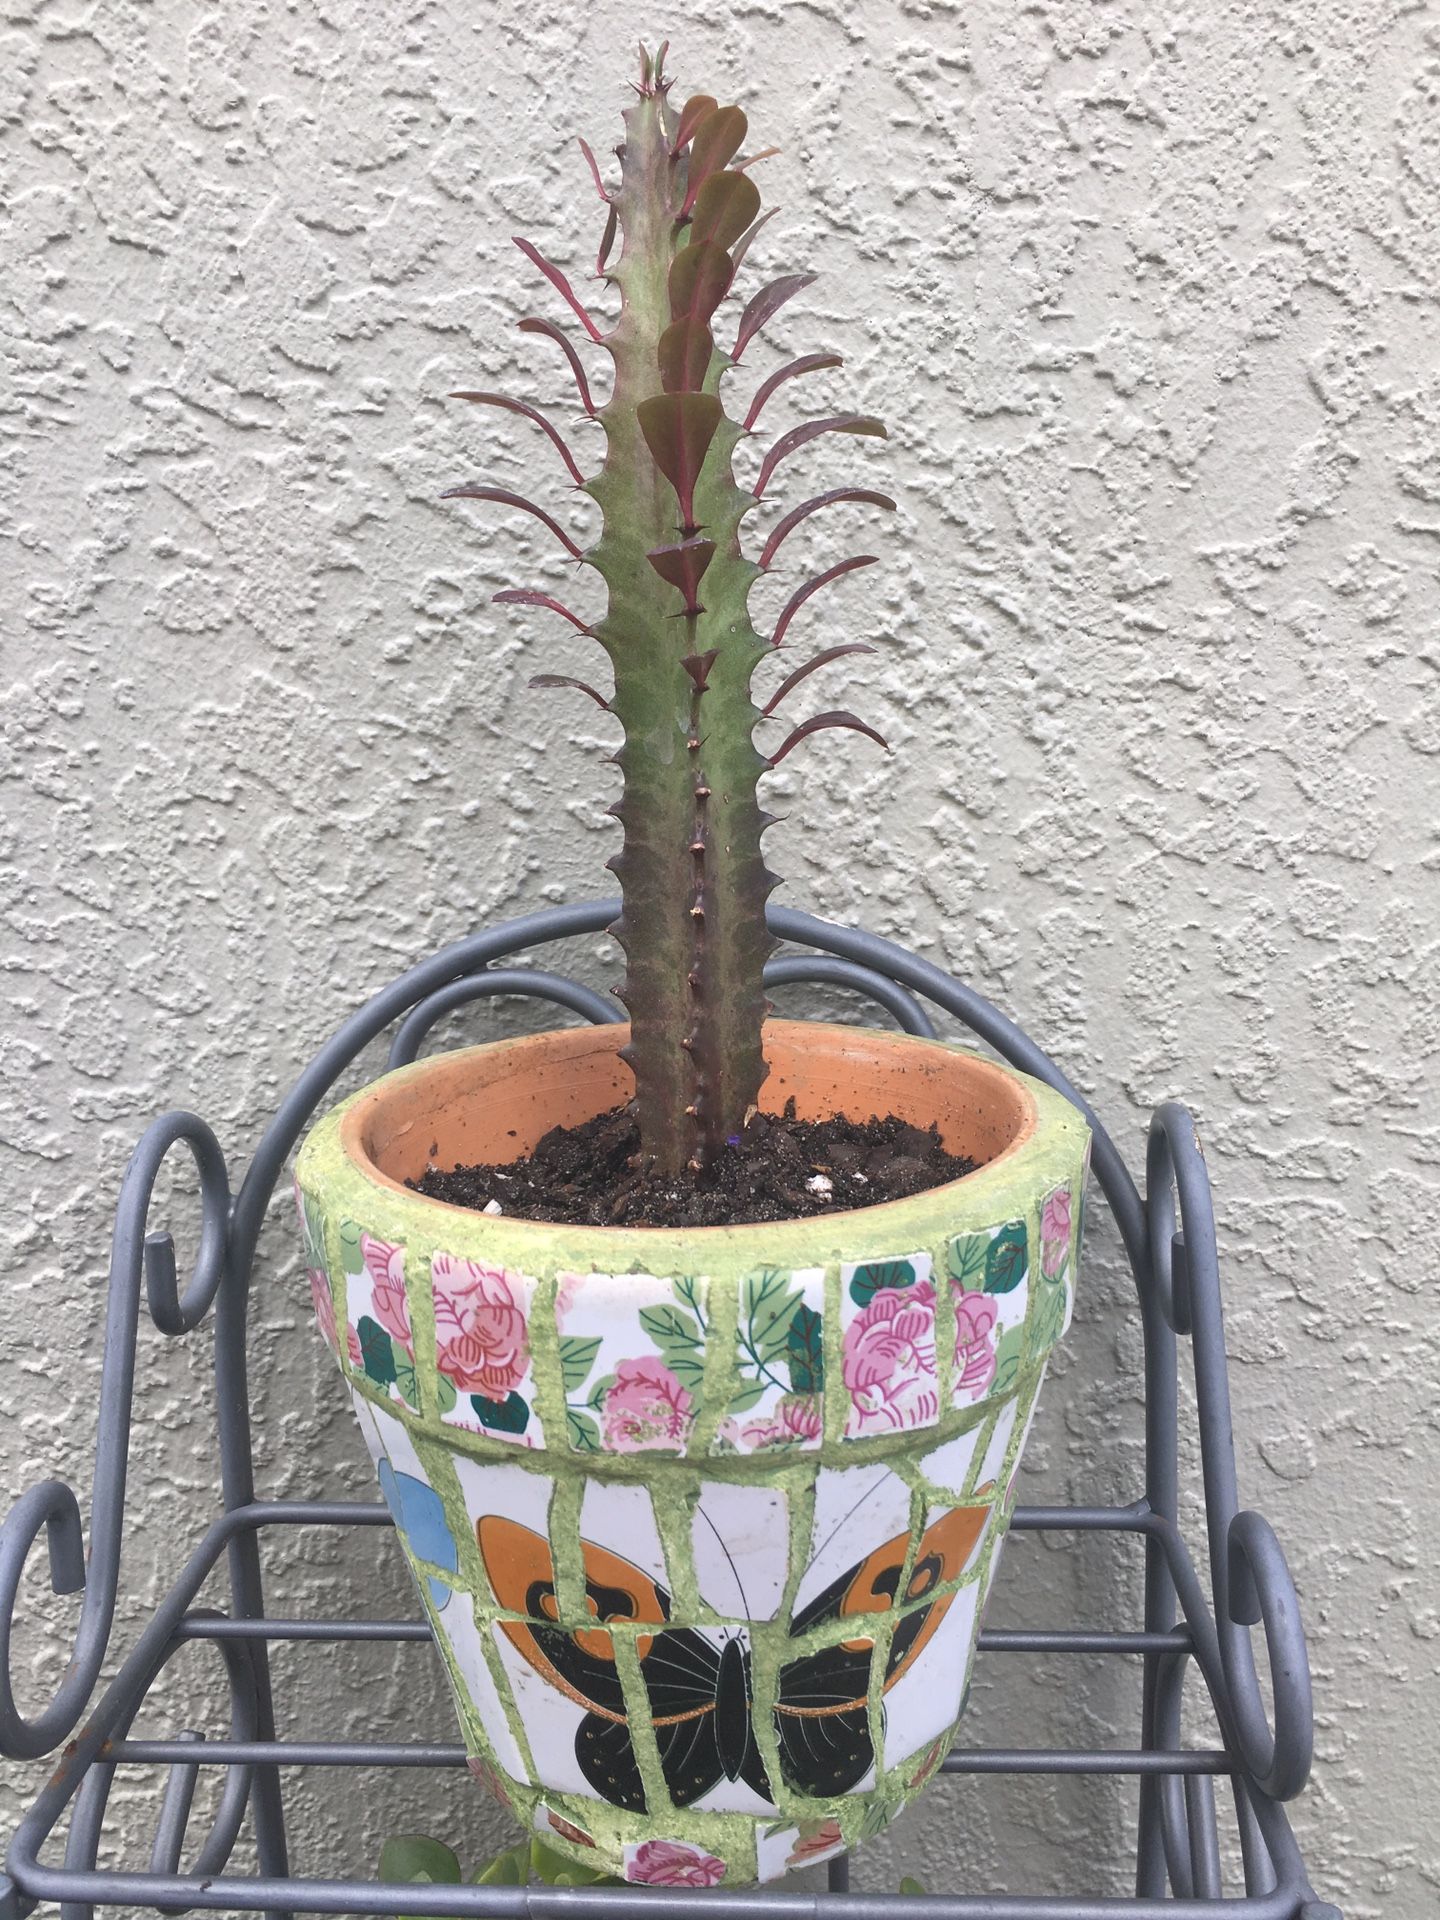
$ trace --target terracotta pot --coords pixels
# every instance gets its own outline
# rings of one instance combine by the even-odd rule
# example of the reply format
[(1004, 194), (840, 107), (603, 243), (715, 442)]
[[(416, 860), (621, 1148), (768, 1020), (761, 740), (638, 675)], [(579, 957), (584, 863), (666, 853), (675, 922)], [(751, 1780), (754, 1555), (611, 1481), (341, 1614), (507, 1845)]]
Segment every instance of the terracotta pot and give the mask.
[(819, 1219), (699, 1230), (577, 1228), (487, 1216), (422, 1198), (402, 1184), (429, 1165), (502, 1160), (628, 1097), (623, 1027), (574, 1029), (447, 1054), (391, 1073), (323, 1118), (304, 1143), (296, 1174), (317, 1316), (345, 1377), (452, 1683), (474, 1773), (526, 1823), (585, 1865), (668, 1886), (767, 1881), (878, 1832), (938, 1767), (961, 1709), (980, 1620), (1011, 1508), (1014, 1474), (1049, 1352), (1069, 1322), (1089, 1136), (1079, 1113), (1045, 1086), (966, 1051), (889, 1033), (776, 1020), (767, 1027), (767, 1108), (936, 1121), (948, 1146), (983, 1163), (968, 1177), (908, 1199)]

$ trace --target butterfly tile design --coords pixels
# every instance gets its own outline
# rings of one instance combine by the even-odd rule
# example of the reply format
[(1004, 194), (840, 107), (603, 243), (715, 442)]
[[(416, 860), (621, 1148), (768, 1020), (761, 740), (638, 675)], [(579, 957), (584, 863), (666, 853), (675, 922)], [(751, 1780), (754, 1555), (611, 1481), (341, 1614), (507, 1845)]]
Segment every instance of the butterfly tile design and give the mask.
[[(454, 1577), (458, 1569), (458, 1552), (440, 1494), (433, 1488), (403, 1424), (352, 1389), (352, 1402), (378, 1477), (381, 1490), (403, 1543), (413, 1557)], [(441, 1578), (429, 1577), (426, 1581), (432, 1605), (441, 1610), (454, 1598), (451, 1586)]]
[(955, 1339), (950, 1394), (952, 1406), (969, 1406), (989, 1395), (1002, 1395), (1014, 1385), (1025, 1343), (1025, 1321), (1029, 1296), (1030, 1236), (1024, 1219), (1014, 1219), (991, 1229), (954, 1236), (947, 1250), (948, 1281), (955, 1320)]
[(373, 1237), (369, 1232), (348, 1221), (341, 1224), (339, 1239), (345, 1282), (348, 1351), (352, 1366), (380, 1391), (417, 1413), (420, 1409), (414, 1342), (405, 1278), (405, 1251), (401, 1245)]
[(845, 1438), (866, 1438), (935, 1425), (939, 1418), (940, 1402), (937, 1370), (935, 1297), (930, 1256), (921, 1252), (881, 1261), (842, 1265), (842, 1371), (847, 1400)]
[(740, 1287), (735, 1385), (714, 1443), (715, 1451), (749, 1453), (779, 1449), (801, 1451), (818, 1449), (822, 1441), (825, 1374), (824, 1333), (824, 1270), (766, 1267), (746, 1276)]
[(976, 1612), (979, 1587), (973, 1582), (960, 1588), (949, 1601), (912, 1662), (885, 1697), (884, 1762), (887, 1767), (898, 1765), (929, 1746), (959, 1718)]
[(556, 1314), (569, 1443), (579, 1453), (686, 1453), (701, 1405), (708, 1324), (703, 1280), (671, 1280), (638, 1274), (588, 1274), (561, 1274), (557, 1288)]
[(430, 1266), (435, 1325), (435, 1359), (442, 1422), (524, 1447), (542, 1447), (545, 1441), (535, 1400), (529, 1327), (535, 1282), (514, 1270), (436, 1251)]
[(692, 1563), (701, 1600), (724, 1619), (765, 1621), (776, 1617), (782, 1599), (789, 1567), (789, 1505), (784, 1491), (761, 1485), (706, 1482), (701, 1485), (691, 1524)]

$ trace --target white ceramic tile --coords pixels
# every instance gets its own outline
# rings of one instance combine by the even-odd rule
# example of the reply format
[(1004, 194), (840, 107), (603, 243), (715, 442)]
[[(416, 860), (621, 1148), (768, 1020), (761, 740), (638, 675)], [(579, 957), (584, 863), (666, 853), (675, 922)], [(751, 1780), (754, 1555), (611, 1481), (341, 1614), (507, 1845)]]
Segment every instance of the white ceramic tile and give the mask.
[[(361, 1429), (374, 1462), (381, 1491), (395, 1521), (397, 1534), (414, 1557), (453, 1576), (458, 1566), (458, 1551), (440, 1495), (433, 1489), (406, 1430), (397, 1418), (355, 1396)], [(452, 1597), (451, 1587), (433, 1576), (425, 1576), (431, 1600), (436, 1609), (447, 1607)]]
[(901, 1253), (883, 1261), (842, 1265), (841, 1366), (847, 1407), (845, 1437), (850, 1439), (875, 1437), (934, 1425), (939, 1416), (934, 1287), (928, 1253)]
[(536, 1282), (518, 1271), (437, 1252), (430, 1263), (436, 1327), (435, 1354), (444, 1423), (530, 1449), (545, 1445), (536, 1401), (529, 1334)]
[(481, 1639), (468, 1596), (457, 1590), (448, 1604), (435, 1613), (439, 1628), (448, 1643), (464, 1683), (465, 1690), (498, 1759), (506, 1771), (521, 1781), (529, 1780), (520, 1751), (507, 1719), (492, 1675), (485, 1661)]
[(668, 1593), (670, 1584), (664, 1555), (648, 1490), (640, 1486), (587, 1480), (581, 1506), (581, 1533), (584, 1543), (605, 1549), (639, 1569), (659, 1588)]
[(797, 1613), (841, 1576), (856, 1569), (875, 1550), (910, 1529), (910, 1491), (894, 1470), (882, 1464), (845, 1470), (821, 1469), (817, 1475), (810, 1561), (796, 1591)]
[(1003, 1469), (1009, 1440), (1015, 1424), (1018, 1403), (1012, 1399), (1002, 1405), (992, 1427), (981, 1463), (976, 1475), (976, 1487), (983, 1488), (998, 1481)]
[(682, 1453), (687, 1449), (700, 1403), (708, 1325), (704, 1280), (673, 1281), (640, 1274), (588, 1274), (561, 1274), (557, 1288), (556, 1315), (565, 1388), (569, 1444), (578, 1452)]
[(789, 1526), (787, 1500), (782, 1492), (767, 1487), (703, 1482), (692, 1522), (693, 1559), (700, 1597), (724, 1618), (766, 1620), (776, 1617), (788, 1573)]
[(411, 1440), (409, 1433), (401, 1420), (381, 1408), (372, 1406), (369, 1411), (379, 1439), (393, 1469), (419, 1479), (428, 1481), (428, 1477)]
[(947, 1442), (924, 1457), (920, 1470), (933, 1485), (951, 1490), (956, 1496), (963, 1496), (967, 1488), (967, 1477), (986, 1429), (983, 1422)]
[(973, 1583), (955, 1594), (939, 1623), (918, 1654), (884, 1696), (885, 1722), (884, 1765), (891, 1768), (928, 1746), (954, 1723), (959, 1714), (976, 1614), (977, 1592)]
[[(525, 1565), (542, 1579), (550, 1565), (549, 1512), (553, 1483), (548, 1477), (517, 1466), (492, 1461), (481, 1463), (456, 1455), (451, 1457), (473, 1534), (480, 1546), (482, 1559), (503, 1551), (503, 1563), (491, 1570), (502, 1583), (495, 1596), (499, 1604), (507, 1604), (512, 1611), (524, 1611), (523, 1595), (503, 1578), (517, 1556), (505, 1543), (508, 1527), (524, 1529), (523, 1535), (509, 1537), (520, 1541)], [(497, 1528), (486, 1523), (497, 1522), (509, 1523)]]
[(524, 1725), (534, 1765), (534, 1775), (539, 1784), (594, 1800), (599, 1797), (580, 1769), (575, 1750), (576, 1735), (587, 1709), (572, 1701), (526, 1659), (500, 1625), (492, 1629), (507, 1680)]
[(824, 1338), (824, 1268), (764, 1268), (747, 1275), (742, 1283), (736, 1337), (735, 1391), (714, 1443), (716, 1452), (804, 1451), (818, 1449), (823, 1437)]
[(757, 1832), (757, 1878), (762, 1882), (775, 1879), (788, 1872), (821, 1865), (846, 1850), (838, 1819), (832, 1817), (786, 1826), (773, 1833)]
[(777, 1824), (773, 1830), (756, 1828), (756, 1877), (761, 1884), (780, 1877), (790, 1869), (790, 1856), (799, 1837), (799, 1828), (792, 1824)]

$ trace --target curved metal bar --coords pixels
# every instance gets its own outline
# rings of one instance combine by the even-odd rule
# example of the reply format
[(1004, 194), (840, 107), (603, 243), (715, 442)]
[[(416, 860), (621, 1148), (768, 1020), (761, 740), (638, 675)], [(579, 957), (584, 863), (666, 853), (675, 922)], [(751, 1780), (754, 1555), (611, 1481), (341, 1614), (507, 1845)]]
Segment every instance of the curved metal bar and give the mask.
[(783, 956), (768, 963), (763, 971), (766, 988), (797, 983), (836, 985), (859, 992), (887, 1009), (906, 1033), (927, 1038), (935, 1038), (934, 1024), (911, 993), (884, 974), (842, 959), (823, 956)]
[(1242, 1759), (1255, 1784), (1272, 1799), (1286, 1801), (1299, 1794), (1308, 1780), (1313, 1760), (1314, 1730), (1312, 1686), (1298, 1597), (1283, 1551), (1269, 1523), (1260, 1514), (1243, 1509), (1232, 1519), (1228, 1536), (1230, 1615), (1237, 1625), (1262, 1624), (1271, 1676), (1275, 1723), (1271, 1733), (1258, 1687), (1252, 1691), (1245, 1676), (1254, 1676), (1253, 1662), (1236, 1674), (1227, 1655), (1228, 1637), (1221, 1636), (1221, 1651), (1234, 1703)]
[[(1191, 1115), (1178, 1103), (1165, 1103), (1153, 1115), (1147, 1154), (1147, 1214), (1155, 1293), (1171, 1326), (1189, 1333), (1193, 1345), (1214, 1616), (1226, 1700), (1239, 1759), (1254, 1787), (1273, 1800), (1293, 1798), (1307, 1780), (1313, 1753), (1313, 1714), (1310, 1676), (1294, 1586), (1277, 1539), (1264, 1521), (1239, 1509), (1216, 1236), (1209, 1180)], [(1276, 1725), (1272, 1733), (1256, 1670), (1248, 1627), (1261, 1623), (1276, 1689)]]
[[(66, 1870), (94, 1870), (116, 1764), (102, 1758), (87, 1771), (76, 1797), (64, 1858)], [(218, 1808), (191, 1872), (201, 1877), (221, 1873), (233, 1852), (246, 1815), (255, 1769), (252, 1764), (240, 1763), (227, 1769)], [(178, 1873), (198, 1763), (178, 1762), (171, 1764), (153, 1842), (151, 1872)], [(253, 1665), (236, 1643), (218, 1642), (229, 1682), (231, 1739), (254, 1739), (256, 1701)], [(151, 1665), (127, 1712), (117, 1722), (111, 1739), (123, 1740), (157, 1675), (186, 1642), (172, 1639)], [(61, 1905), (61, 1920), (89, 1920), (89, 1908), (68, 1902)], [(205, 1745), (202, 1735), (190, 1733), (182, 1737), (200, 1749)], [(220, 1618), (214, 1610), (196, 1609), (201, 1617)], [(171, 1906), (168, 1912), (186, 1912), (184, 1906)]]
[[(0, 1528), (0, 1753), (16, 1759), (37, 1759), (64, 1741), (80, 1721), (104, 1659), (112, 1625), (119, 1574), (142, 1270), (146, 1272), (151, 1309), (163, 1333), (182, 1333), (196, 1325), (214, 1299), (227, 1270), (229, 1188), (223, 1154), (212, 1131), (195, 1115), (176, 1110), (157, 1119), (141, 1136), (122, 1181), (112, 1242), (98, 1424), (106, 1443), (98, 1449), (90, 1504), (89, 1553), (85, 1554), (78, 1502), (72, 1490), (60, 1481), (49, 1481), (23, 1495)], [(28, 1556), (43, 1527), (47, 1535), (52, 1589), (58, 1593), (84, 1592), (72, 1656), (51, 1703), (31, 1720), (18, 1712), (11, 1677), (11, 1638), (19, 1587)], [(160, 1168), (172, 1148), (181, 1141), (191, 1150), (200, 1178), (202, 1221), (199, 1253), (183, 1300), (176, 1289), (173, 1244), (167, 1234), (146, 1235), (147, 1216)]]
[(454, 981), (432, 993), (412, 1009), (401, 1024), (392, 1043), (387, 1063), (389, 1069), (410, 1064), (417, 1056), (427, 1034), (441, 1017), (454, 1009), (482, 998), (511, 994), (548, 1001), (569, 1008), (594, 1024), (620, 1024), (625, 1018), (623, 1011), (596, 991), (566, 977), (544, 971), (514, 968), (488, 970)]

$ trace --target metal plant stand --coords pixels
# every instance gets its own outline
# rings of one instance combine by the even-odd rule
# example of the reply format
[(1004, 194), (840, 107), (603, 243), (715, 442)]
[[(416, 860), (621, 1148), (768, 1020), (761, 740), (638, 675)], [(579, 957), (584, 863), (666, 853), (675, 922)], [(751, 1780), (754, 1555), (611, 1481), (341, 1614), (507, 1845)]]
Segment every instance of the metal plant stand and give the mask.
[[(383, 1506), (258, 1499), (253, 1479), (247, 1367), (249, 1284), (257, 1237), (278, 1177), (309, 1120), (364, 1046), (397, 1021), (391, 1064), (413, 1058), (427, 1030), (450, 1008), (493, 994), (534, 994), (602, 1022), (620, 1018), (612, 1002), (575, 981), (503, 962), (549, 941), (604, 931), (619, 908), (606, 901), (542, 911), (456, 943), (407, 972), (352, 1017), (308, 1066), (265, 1134), (233, 1198), (221, 1145), (201, 1118), (175, 1111), (157, 1120), (140, 1140), (123, 1182), (114, 1234), (88, 1552), (76, 1495), (53, 1479), (25, 1492), (0, 1530), (0, 1752), (22, 1760), (65, 1751), (13, 1840), (0, 1890), (0, 1920), (18, 1920), (40, 1901), (60, 1901), (67, 1920), (100, 1905), (154, 1910), (399, 1915), (416, 1905), (414, 1888), (302, 1877), (291, 1871), (284, 1780), (294, 1767), (461, 1767), (461, 1747), (360, 1741), (276, 1741), (269, 1658), (270, 1643), (424, 1640), (420, 1623), (286, 1618), (268, 1615), (259, 1566), (264, 1529), (389, 1527)], [(923, 998), (957, 1018), (1015, 1066), (1047, 1081), (1081, 1106), (1094, 1130), (1093, 1166), (1132, 1265), (1145, 1344), (1145, 1486), (1128, 1506), (1018, 1508), (1016, 1532), (1133, 1534), (1144, 1539), (1144, 1617), (1138, 1631), (985, 1631), (982, 1652), (1139, 1655), (1144, 1685), (1135, 1750), (955, 1750), (945, 1773), (1132, 1774), (1141, 1782), (1133, 1898), (1099, 1899), (973, 1894), (905, 1896), (849, 1892), (846, 1861), (831, 1866), (829, 1893), (426, 1887), (423, 1905), (434, 1915), (629, 1920), (639, 1907), (663, 1920), (1163, 1920), (1177, 1908), (1192, 1920), (1341, 1920), (1311, 1889), (1283, 1805), (1304, 1787), (1313, 1753), (1310, 1680), (1295, 1590), (1272, 1528), (1238, 1503), (1214, 1225), (1208, 1181), (1189, 1115), (1171, 1103), (1153, 1115), (1143, 1199), (1102, 1125), (1043, 1053), (986, 1001), (924, 960), (878, 938), (772, 907), (773, 932), (806, 951), (772, 962), (769, 980), (836, 983), (871, 996), (909, 1032), (931, 1034)], [(220, 1511), (78, 1735), (107, 1649), (116, 1599), (141, 1294), (163, 1334), (188, 1335), (214, 1307)], [(84, 1593), (74, 1654), (52, 1703), (32, 1720), (17, 1712), (10, 1677), (10, 1639), (23, 1566), (43, 1531), (56, 1592)], [(180, 1644), (213, 1640), (229, 1674), (229, 1737), (129, 1740), (128, 1729), (156, 1677)], [(96, 1851), (116, 1768), (167, 1764), (148, 1872), (99, 1870)], [(1209, 1595), (1178, 1527), (1178, 1347), (1186, 1343), (1193, 1359), (1208, 1537)], [(171, 1236), (148, 1225), (160, 1164), (183, 1141), (197, 1167), (204, 1220), (194, 1273), (180, 1292)], [(1207, 1688), (1223, 1745), (1182, 1747), (1182, 1684), (1192, 1662)], [(1215, 1776), (1231, 1782), (1245, 1889), (1223, 1890)], [(185, 1832), (199, 1764), (228, 1770), (209, 1834), (193, 1853)], [(205, 1576), (224, 1558), (228, 1567), (228, 1612), (194, 1607)], [(225, 1873), (247, 1816), (252, 1826), (258, 1874)], [(1268, 1717), (1252, 1657), (1251, 1627), (1261, 1626), (1274, 1706)], [(60, 1824), (67, 1824), (62, 1864), (41, 1859)], [(936, 1784), (928, 1804), (943, 1818), (945, 1787)]]

